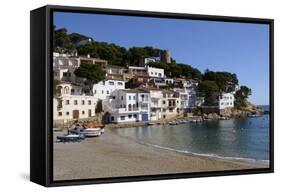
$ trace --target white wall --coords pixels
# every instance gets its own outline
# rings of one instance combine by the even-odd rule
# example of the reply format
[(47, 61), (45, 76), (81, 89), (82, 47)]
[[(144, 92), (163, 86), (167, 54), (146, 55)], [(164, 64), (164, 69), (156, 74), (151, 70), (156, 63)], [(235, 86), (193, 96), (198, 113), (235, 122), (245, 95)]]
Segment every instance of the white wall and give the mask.
[(222, 95), (219, 100), (219, 109), (232, 108), (234, 107), (234, 95), (230, 93), (226, 93), (222, 94)]
[(152, 77), (159, 77), (164, 78), (164, 69), (151, 67), (147, 67), (147, 71), (149, 76)]
[(97, 99), (105, 100), (107, 96), (109, 96), (112, 92), (113, 91), (119, 89), (125, 89), (125, 82), (123, 81), (109, 80), (105, 80), (107, 81), (102, 81), (94, 85), (93, 84), (93, 89), (94, 97)]
[[(175, 0), (171, 1), (157, 0), (152, 1), (150, 0), (106, 0), (84, 1), (70, 0), (66, 1), (52, 0), (32, 0), (22, 1), (10, 0), (2, 2), (0, 15), (2, 27), (0, 32), (2, 37), (1, 42), (1, 53), (3, 56), (1, 62), (1, 89), (10, 94), (1, 94), (1, 111), (2, 127), (11, 130), (12, 137), (4, 132), (4, 136), (0, 139), (1, 153), (0, 173), (1, 187), (1, 191), (25, 191), (48, 192), (74, 192), (78, 191), (83, 192), (89, 192), (93, 191), (104, 192), (115, 192), (119, 191), (128, 192), (159, 191), (163, 192), (180, 191), (230, 192), (247, 191), (255, 192), (276, 191), (280, 188), (281, 166), (281, 140), (277, 139), (281, 134), (281, 118), (281, 99), (281, 88), (277, 85), (281, 83), (281, 76), (277, 74), (281, 73), (281, 62), (280, 47), (281, 21), (280, 4), (278, 0), (257, 0), (253, 1), (237, 0), (231, 0), (227, 1), (223, 0), (193, 0), (189, 1)], [(156, 11), (177, 12), (224, 15), (235, 16), (275, 18), (275, 54), (275, 99), (275, 128), (275, 144), (276, 148), (275, 153), (275, 167), (276, 173), (272, 174), (264, 174), (237, 176), (185, 179), (158, 181), (94, 185), (51, 188), (45, 188), (28, 181), (29, 173), (29, 81), (29, 12), (30, 10), (47, 4), (58, 4), (65, 5), (128, 9)], [(11, 65), (11, 58), (15, 58), (15, 43), (10, 42), (16, 42), (17, 50), (16, 58), (21, 58), (21, 62), (13, 62)], [(13, 71), (13, 78), (11, 78), (9, 71)], [(20, 81), (20, 86), (15, 87), (10, 85), (18, 85)], [(16, 117), (10, 114), (17, 114)], [(8, 78), (10, 83), (6, 83)]]

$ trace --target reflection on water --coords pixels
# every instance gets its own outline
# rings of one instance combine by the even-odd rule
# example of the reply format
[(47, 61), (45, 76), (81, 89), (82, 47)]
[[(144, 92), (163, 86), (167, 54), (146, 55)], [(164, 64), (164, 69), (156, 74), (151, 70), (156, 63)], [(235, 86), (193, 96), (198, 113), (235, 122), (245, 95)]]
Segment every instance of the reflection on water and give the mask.
[(129, 137), (146, 143), (188, 152), (194, 153), (216, 155), (226, 157), (235, 157), (256, 159), (263, 160), (269, 160), (269, 116), (267, 115), (255, 118), (242, 118), (217, 121), (205, 121), (201, 123), (190, 123), (178, 125), (161, 125), (126, 128), (115, 129), (116, 133), (120, 135)]

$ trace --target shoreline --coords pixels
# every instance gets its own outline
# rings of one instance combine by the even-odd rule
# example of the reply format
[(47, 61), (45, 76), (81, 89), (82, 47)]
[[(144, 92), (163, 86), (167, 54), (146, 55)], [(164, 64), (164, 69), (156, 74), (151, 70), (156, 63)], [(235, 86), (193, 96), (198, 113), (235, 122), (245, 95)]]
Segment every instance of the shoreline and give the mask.
[(185, 173), (198, 172), (247, 169), (264, 168), (269, 167), (266, 165), (262, 165), (255, 162), (246, 162), (238, 160), (231, 160), (198, 155), (170, 150), (140, 143), (124, 136), (120, 136), (114, 133), (113, 129), (107, 128), (103, 136), (92, 138), (88, 138), (80, 143), (54, 143), (54, 180), (80, 179), (91, 178), (116, 177), (126, 176), (162, 174)]
[[(212, 158), (220, 160), (231, 161), (243, 163), (253, 163), (257, 165), (258, 166), (268, 166), (269, 162), (269, 160), (265, 160), (249, 158), (239, 157), (231, 157), (221, 156), (214, 154), (207, 154), (195, 153), (187, 151), (174, 149), (173, 148), (165, 147), (158, 145), (156, 145), (139, 141), (129, 137), (125, 136), (121, 136), (115, 133), (111, 130), (112, 133), (122, 138), (124, 138), (145, 146), (161, 149), (170, 151), (178, 153), (184, 155), (197, 157), (204, 158)], [(108, 128), (111, 129), (116, 129), (114, 128)]]

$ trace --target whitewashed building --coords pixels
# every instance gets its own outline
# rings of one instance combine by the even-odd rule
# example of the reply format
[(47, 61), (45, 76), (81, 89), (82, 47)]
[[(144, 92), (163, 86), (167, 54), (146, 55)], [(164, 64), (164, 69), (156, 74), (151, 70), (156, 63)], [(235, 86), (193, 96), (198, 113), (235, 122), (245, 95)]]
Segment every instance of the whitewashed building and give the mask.
[(234, 99), (235, 101), (234, 94), (232, 93), (222, 93), (219, 97), (219, 109), (232, 108), (234, 107)]
[(150, 119), (150, 114), (149, 116), (150, 108), (150, 96), (149, 92), (142, 90), (133, 90), (126, 89), (122, 90), (117, 90), (113, 91), (106, 101), (105, 108), (105, 110), (109, 116), (109, 121), (112, 122), (128, 122), (145, 121), (149, 121)]
[(166, 119), (173, 118), (179, 115), (180, 113), (180, 105), (181, 107), (180, 101), (179, 94), (173, 91), (167, 90), (163, 90), (162, 92), (163, 96), (162, 103), (162, 111), (161, 109), (163, 119)]
[(97, 101), (93, 96), (83, 94), (82, 91), (81, 87), (73, 85), (70, 83), (63, 83), (58, 86), (59, 92), (59, 96), (53, 98), (53, 116), (54, 120), (69, 120), (76, 119), (91, 118), (89, 117), (95, 116), (95, 109)]
[(150, 88), (146, 90), (148, 90), (150, 94), (150, 120), (154, 121), (157, 120), (161, 120), (162, 118), (162, 106), (163, 94), (161, 90), (160, 89), (156, 89)]
[(111, 78), (108, 77), (107, 79), (102, 81), (98, 83), (93, 85), (93, 94), (94, 98), (102, 100), (104, 100), (114, 91), (120, 89), (125, 89), (125, 81), (123, 79)]
[(53, 68), (58, 68), (63, 69), (73, 67), (71, 68), (75, 68), (79, 67), (81, 62), (80, 63), (80, 58), (72, 56), (73, 55), (65, 54), (61, 54), (54, 52), (53, 55)]
[(164, 78), (164, 69), (152, 67), (150, 67), (148, 65), (147, 70), (147, 74), (151, 77), (153, 77)]

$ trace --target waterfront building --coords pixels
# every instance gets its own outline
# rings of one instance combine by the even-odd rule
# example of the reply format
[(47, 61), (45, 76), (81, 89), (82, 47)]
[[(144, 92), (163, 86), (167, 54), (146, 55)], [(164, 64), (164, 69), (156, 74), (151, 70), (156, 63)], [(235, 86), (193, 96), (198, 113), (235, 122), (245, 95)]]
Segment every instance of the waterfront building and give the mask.
[(222, 93), (219, 97), (219, 109), (233, 108), (234, 106), (234, 99), (235, 101), (234, 94), (232, 93)]
[(162, 92), (163, 96), (162, 103), (162, 111), (161, 109), (163, 119), (167, 119), (177, 117), (180, 113), (180, 101), (179, 94), (176, 92), (169, 90), (163, 90)]
[(112, 92), (106, 101), (105, 108), (106, 113), (105, 115), (107, 120), (105, 121), (110, 122), (118, 122), (116, 123), (125, 122), (148, 121), (150, 120), (150, 114), (149, 116), (150, 108), (150, 94), (149, 92), (144, 90), (130, 89), (126, 89), (120, 90), (120, 89)]
[(154, 121), (157, 120), (161, 120), (163, 118), (162, 115), (162, 103), (163, 95), (162, 90), (155, 88), (147, 88), (143, 90), (147, 90), (150, 94), (150, 120)]
[(58, 120), (62, 120), (60, 121), (67, 120), (77, 119), (90, 118), (94, 116), (95, 116), (95, 109), (97, 100), (91, 95), (83, 93), (82, 88), (79, 86), (66, 82), (62, 83), (57, 86), (58, 93), (56, 97), (53, 97), (53, 117), (55, 121)]
[(93, 85), (93, 94), (94, 98), (102, 100), (104, 100), (114, 91), (120, 89), (125, 89), (125, 82), (122, 77), (121, 79), (119, 76), (119, 78), (115, 76), (109, 76), (111, 75), (107, 76), (105, 80), (101, 81), (98, 83)]

